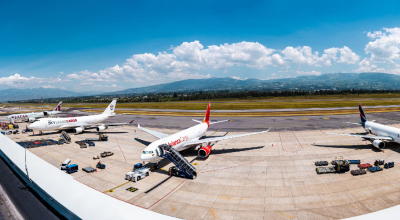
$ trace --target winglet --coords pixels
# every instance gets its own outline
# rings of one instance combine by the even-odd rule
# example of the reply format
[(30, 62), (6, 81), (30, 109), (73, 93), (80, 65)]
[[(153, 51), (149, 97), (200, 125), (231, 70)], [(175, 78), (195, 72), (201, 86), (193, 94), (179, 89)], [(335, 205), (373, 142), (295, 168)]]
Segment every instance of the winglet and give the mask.
[(210, 109), (211, 103), (208, 103), (207, 111), (205, 117), (203, 121), (203, 123), (209, 123), (210, 111)]

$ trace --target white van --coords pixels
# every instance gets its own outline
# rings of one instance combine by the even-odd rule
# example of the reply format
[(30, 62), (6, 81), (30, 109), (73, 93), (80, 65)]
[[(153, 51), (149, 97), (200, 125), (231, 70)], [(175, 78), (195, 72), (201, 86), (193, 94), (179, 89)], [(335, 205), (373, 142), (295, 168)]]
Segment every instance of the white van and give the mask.
[(71, 163), (71, 160), (70, 159), (66, 159), (61, 165), (61, 170), (65, 170), (67, 166)]

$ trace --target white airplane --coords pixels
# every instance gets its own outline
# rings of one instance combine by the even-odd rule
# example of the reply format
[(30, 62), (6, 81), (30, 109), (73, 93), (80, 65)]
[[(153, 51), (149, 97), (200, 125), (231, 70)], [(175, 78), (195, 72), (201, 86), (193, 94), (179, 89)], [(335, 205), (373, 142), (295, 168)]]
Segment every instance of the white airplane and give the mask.
[(360, 103), (359, 102), (359, 107), (361, 122), (357, 123), (351, 123), (353, 124), (362, 125), (365, 130), (370, 134), (372, 134), (373, 135), (351, 134), (325, 133), (328, 134), (350, 136), (351, 136), (363, 138), (368, 140), (371, 141), (374, 147), (381, 150), (385, 148), (385, 141), (400, 143), (400, 129), (389, 126), (384, 125), (377, 123), (373, 122), (376, 120), (370, 121), (368, 121)]
[[(86, 129), (96, 128), (98, 132), (105, 130), (110, 126), (125, 125), (129, 123), (112, 123), (106, 124), (101, 122), (115, 115), (114, 111), (116, 104), (117, 100), (115, 98), (109, 105), (102, 114), (86, 116), (75, 117), (61, 118), (44, 118), (36, 120), (35, 122), (28, 126), (30, 129), (37, 130), (41, 132), (45, 130), (66, 130), (73, 129), (75, 133), (82, 133)], [(133, 121), (129, 122), (132, 123)]]
[(13, 122), (16, 120), (24, 120), (27, 122), (34, 122), (36, 119), (56, 115), (63, 112), (61, 110), (62, 100), (56, 107), (53, 111), (34, 112), (30, 113), (14, 114), (5, 117), (5, 119), (9, 120)]
[(157, 162), (163, 159), (159, 157), (160, 153), (159, 145), (166, 144), (172, 146), (175, 150), (180, 151), (203, 144), (206, 144), (206, 146), (202, 146), (198, 151), (198, 156), (202, 158), (208, 157), (210, 153), (212, 148), (210, 145), (210, 143), (219, 141), (224, 140), (236, 138), (268, 132), (269, 130), (258, 132), (236, 135), (219, 137), (200, 139), (207, 131), (210, 124), (214, 124), (227, 121), (227, 120), (212, 122), (209, 121), (210, 111), (210, 104), (209, 102), (205, 117), (203, 122), (199, 121), (193, 119), (193, 121), (200, 123), (199, 124), (174, 134), (170, 135), (140, 127), (138, 124), (138, 128), (160, 139), (152, 143), (145, 148), (140, 157), (142, 161)]
[(3, 107), (0, 107), (0, 109), (4, 109), (6, 107), (6, 103)]

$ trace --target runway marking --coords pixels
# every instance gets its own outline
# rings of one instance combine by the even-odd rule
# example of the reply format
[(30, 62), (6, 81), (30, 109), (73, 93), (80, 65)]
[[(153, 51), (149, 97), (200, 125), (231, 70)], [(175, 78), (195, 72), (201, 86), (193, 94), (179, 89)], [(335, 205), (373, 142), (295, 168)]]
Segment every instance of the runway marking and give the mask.
[(103, 193), (107, 193), (107, 192), (111, 193), (115, 191), (113, 190), (116, 189), (124, 185), (127, 185), (125, 184), (132, 182), (130, 181), (127, 182), (122, 184), (109, 190), (103, 192)]
[(300, 119), (303, 120), (310, 120), (308, 119)]

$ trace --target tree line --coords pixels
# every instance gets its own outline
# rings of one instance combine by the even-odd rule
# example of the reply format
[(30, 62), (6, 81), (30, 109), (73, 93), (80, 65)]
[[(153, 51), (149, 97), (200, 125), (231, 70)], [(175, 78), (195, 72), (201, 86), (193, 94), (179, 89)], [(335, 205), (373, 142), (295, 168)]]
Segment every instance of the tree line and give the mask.
[[(92, 96), (80, 97), (54, 98), (44, 99), (43, 101), (47, 103), (55, 103), (61, 100), (65, 103), (108, 103), (114, 98), (118, 98), (118, 103), (139, 102), (159, 102), (180, 101), (223, 100), (236, 99), (234, 100), (257, 99), (264, 99), (282, 97), (299, 97), (324, 96), (339, 95), (383, 94), (399, 94), (400, 90), (375, 90), (353, 89), (348, 89), (344, 90), (319, 90), (311, 91), (305, 90), (271, 91), (257, 91), (253, 90), (249, 91), (231, 91), (227, 90), (215, 91), (180, 92), (167, 93), (145, 94), (126, 94), (107, 96)], [(41, 103), (43, 100), (37, 99), (38, 100), (16, 101), (15, 103), (27, 102), (32, 103)]]

